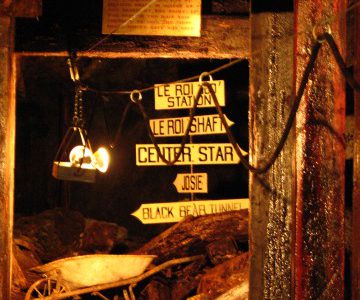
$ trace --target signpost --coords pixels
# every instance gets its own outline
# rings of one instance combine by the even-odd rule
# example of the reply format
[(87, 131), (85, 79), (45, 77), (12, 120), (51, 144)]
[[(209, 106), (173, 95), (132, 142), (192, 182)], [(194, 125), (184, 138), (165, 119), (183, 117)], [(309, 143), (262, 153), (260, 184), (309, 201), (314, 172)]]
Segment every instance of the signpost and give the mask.
[[(173, 183), (178, 193), (189, 193), (192, 198), (194, 193), (208, 193), (208, 173), (193, 173), (193, 165), (205, 165), (238, 164), (240, 159), (234, 146), (230, 143), (192, 143), (192, 135), (223, 134), (227, 133), (218, 113), (209, 115), (195, 115), (190, 128), (190, 143), (181, 148), (181, 144), (140, 144), (136, 144), (136, 166), (165, 166), (166, 164), (160, 156), (164, 157), (167, 161), (173, 161), (178, 154), (178, 160), (174, 165), (190, 165), (190, 173), (178, 173)], [(249, 208), (249, 199), (222, 199), (220, 200), (211, 200), (142, 204), (139, 209), (131, 214), (137, 218), (144, 224), (168, 223), (177, 222), (188, 215), (199, 216)], [(184, 82), (182, 83), (160, 84), (155, 85), (155, 110), (172, 109), (192, 109), (201, 84), (200, 82)], [(183, 117), (161, 118), (148, 120), (154, 137), (177, 137), (184, 136), (190, 121), (190, 117)], [(225, 106), (225, 85), (223, 80), (214, 81), (210, 79), (209, 83), (215, 93), (220, 106)], [(216, 106), (208, 88), (203, 87), (203, 91), (198, 100), (197, 107), (204, 108)], [(226, 123), (229, 127), (234, 124), (225, 115)], [(248, 154), (236, 145), (244, 156)]]
[[(175, 165), (205, 165), (234, 164), (239, 164), (240, 159), (231, 143), (201, 143), (196, 144), (186, 144)], [(136, 165), (141, 166), (163, 166), (167, 164), (162, 161), (157, 152), (154, 144), (136, 144)], [(175, 155), (181, 150), (181, 144), (158, 144), (160, 151), (165, 158), (170, 161), (175, 159)], [(240, 149), (245, 156), (247, 153)]]
[[(200, 82), (187, 82), (183, 83), (159, 84), (155, 85), (155, 110), (172, 109), (189, 109), (194, 107), (194, 101), (201, 84)], [(225, 87), (224, 80), (216, 80), (212, 81), (209, 81), (210, 84), (215, 93), (220, 106), (225, 106)], [(203, 92), (199, 99), (197, 107), (216, 107), (208, 88), (204, 87)]]
[(208, 191), (208, 178), (207, 173), (179, 173), (173, 183), (176, 188), (178, 193), (207, 193)]
[(249, 208), (249, 199), (223, 199), (219, 200), (213, 200), (193, 201), (179, 202), (157, 203), (142, 204), (139, 209), (130, 214), (137, 218), (144, 224), (170, 223), (174, 222), (178, 222), (185, 217), (189, 215), (198, 216), (206, 215), (230, 211), (240, 210)]
[[(153, 132), (154, 136), (159, 137), (168, 137), (183, 136), (185, 133), (189, 123), (191, 117), (180, 117), (176, 118), (170, 118), (150, 119), (150, 126)], [(195, 116), (192, 122), (189, 134), (192, 135), (219, 134), (223, 134), (226, 133), (225, 128), (218, 114), (213, 114), (211, 115), (203, 115)], [(234, 123), (225, 116), (227, 124), (230, 128)]]

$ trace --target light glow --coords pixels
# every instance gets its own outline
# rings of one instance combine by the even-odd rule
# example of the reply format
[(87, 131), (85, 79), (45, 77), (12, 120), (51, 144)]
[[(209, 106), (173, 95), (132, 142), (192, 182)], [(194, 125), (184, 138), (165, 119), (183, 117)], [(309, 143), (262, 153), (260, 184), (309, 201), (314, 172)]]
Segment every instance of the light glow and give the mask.
[(109, 153), (108, 152), (104, 147), (100, 147), (94, 154), (93, 156), (95, 164), (96, 170), (97, 168), (100, 172), (105, 173), (107, 170), (109, 165), (110, 159)]
[(80, 166), (86, 168), (90, 168), (94, 169), (95, 168), (104, 174), (107, 170), (109, 165), (110, 159), (108, 151), (103, 147), (101, 147), (94, 153), (88, 148), (82, 145), (78, 145), (73, 148), (70, 153), (69, 158), (70, 161), (73, 166)]
[(82, 145), (77, 145), (79, 146), (75, 146), (71, 151), (69, 155), (69, 159), (72, 164), (72, 165), (79, 166), (93, 164), (93, 155), (90, 149)]

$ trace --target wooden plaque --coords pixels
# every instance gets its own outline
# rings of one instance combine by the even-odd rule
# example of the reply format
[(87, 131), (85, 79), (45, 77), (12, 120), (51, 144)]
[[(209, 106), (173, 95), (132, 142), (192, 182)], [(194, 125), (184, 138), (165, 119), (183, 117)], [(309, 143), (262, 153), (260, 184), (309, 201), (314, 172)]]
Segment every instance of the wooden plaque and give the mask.
[(173, 36), (192, 36), (199, 37), (201, 25), (201, 0), (178, 0), (176, 1), (168, 0), (103, 0), (103, 11), (102, 34), (138, 35)]

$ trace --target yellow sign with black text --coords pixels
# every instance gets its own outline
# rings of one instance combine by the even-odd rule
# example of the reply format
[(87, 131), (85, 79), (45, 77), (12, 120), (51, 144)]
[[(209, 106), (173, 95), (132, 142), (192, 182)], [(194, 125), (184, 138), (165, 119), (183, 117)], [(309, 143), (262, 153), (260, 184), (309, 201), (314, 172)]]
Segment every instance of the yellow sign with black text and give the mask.
[(185, 217), (191, 215), (195, 216), (200, 216), (225, 212), (230, 211), (235, 211), (247, 209), (249, 208), (249, 199), (243, 198), (245, 199), (231, 199), (209, 200), (178, 202), (160, 203), (154, 203), (142, 204), (139, 209), (130, 214), (137, 218), (144, 224), (171, 223), (180, 221)]
[[(154, 136), (159, 137), (168, 137), (183, 136), (187, 129), (191, 117), (178, 117), (176, 118), (169, 118), (151, 119), (149, 123)], [(192, 135), (223, 134), (226, 133), (225, 127), (222, 122), (218, 114), (213, 114), (211, 115), (204, 115), (194, 116), (190, 129), (189, 134)], [(235, 124), (225, 116), (226, 122), (229, 127)]]
[[(231, 143), (201, 143), (197, 144), (185, 144), (184, 148), (180, 155), (178, 160), (174, 165), (209, 165), (232, 164), (238, 164), (240, 160), (235, 149)], [(136, 165), (141, 166), (163, 166), (167, 164), (162, 160), (157, 151), (155, 145), (151, 144), (136, 144)], [(181, 144), (158, 144), (159, 150), (166, 160), (170, 161), (174, 160), (176, 155), (181, 149)], [(247, 153), (241, 149), (243, 155), (247, 155)]]
[[(155, 110), (174, 109), (189, 109), (194, 107), (195, 98), (202, 83), (196, 82), (186, 82), (184, 83), (158, 84), (154, 85), (155, 101)], [(214, 80), (209, 82), (212, 88), (215, 93), (220, 106), (225, 106), (225, 87), (224, 80)], [(208, 88), (205, 85), (203, 88), (203, 92), (199, 98), (197, 107), (216, 107), (213, 99)]]
[(173, 183), (176, 188), (178, 193), (207, 193), (208, 191), (208, 178), (207, 173), (179, 173)]

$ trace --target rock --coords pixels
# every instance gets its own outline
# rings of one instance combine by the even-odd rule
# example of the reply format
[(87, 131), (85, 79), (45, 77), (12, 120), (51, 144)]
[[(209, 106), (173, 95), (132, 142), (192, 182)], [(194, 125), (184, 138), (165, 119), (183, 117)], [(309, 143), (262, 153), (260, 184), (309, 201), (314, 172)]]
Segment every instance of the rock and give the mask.
[(189, 216), (166, 230), (135, 251), (134, 254), (153, 254), (158, 256), (155, 262), (160, 263), (173, 258), (181, 256), (188, 256), (206, 253), (206, 246), (215, 241), (221, 239), (225, 236), (237, 241), (248, 242), (248, 210), (241, 210), (239, 211), (231, 211), (215, 214), (195, 217)]
[(197, 294), (207, 294), (211, 300), (218, 296), (235, 287), (240, 285), (245, 282), (248, 282), (249, 264), (249, 260), (248, 253), (246, 252), (226, 261), (225, 262), (214, 267), (215, 268), (208, 269), (201, 279), (198, 287)]
[(103, 253), (109, 253), (115, 245), (125, 240), (127, 236), (127, 231), (125, 228), (113, 223), (91, 219), (86, 219), (80, 212), (57, 208), (59, 209), (48, 210), (34, 216), (22, 217), (16, 220), (14, 226), (14, 238), (19, 241), (26, 242), (30, 251), (44, 263), (61, 258), (82, 254)]
[(107, 222), (90, 219), (86, 219), (84, 232), (82, 235), (82, 240), (80, 248), (80, 251), (88, 253), (110, 253), (114, 246), (122, 242), (124, 242), (127, 237), (127, 229), (118, 225), (114, 223)]
[(159, 280), (154, 279), (149, 282), (142, 291), (140, 295), (139, 300), (145, 300), (149, 299), (154, 300), (167, 300), (171, 299), (169, 286), (163, 282)]
[(229, 237), (225, 237), (214, 241), (207, 245), (206, 249), (208, 256), (210, 260), (213, 265), (217, 265), (222, 263), (227, 260), (232, 258), (238, 255), (238, 251), (236, 243), (233, 239)]
[(85, 227), (85, 220), (81, 213), (64, 209), (56, 209), (52, 210), (48, 210), (34, 216), (22, 217), (16, 220), (14, 226), (14, 238), (17, 239), (27, 240), (32, 246), (35, 255), (39, 257), (43, 263), (55, 260), (62, 257), (71, 256), (79, 247), (80, 236)]

